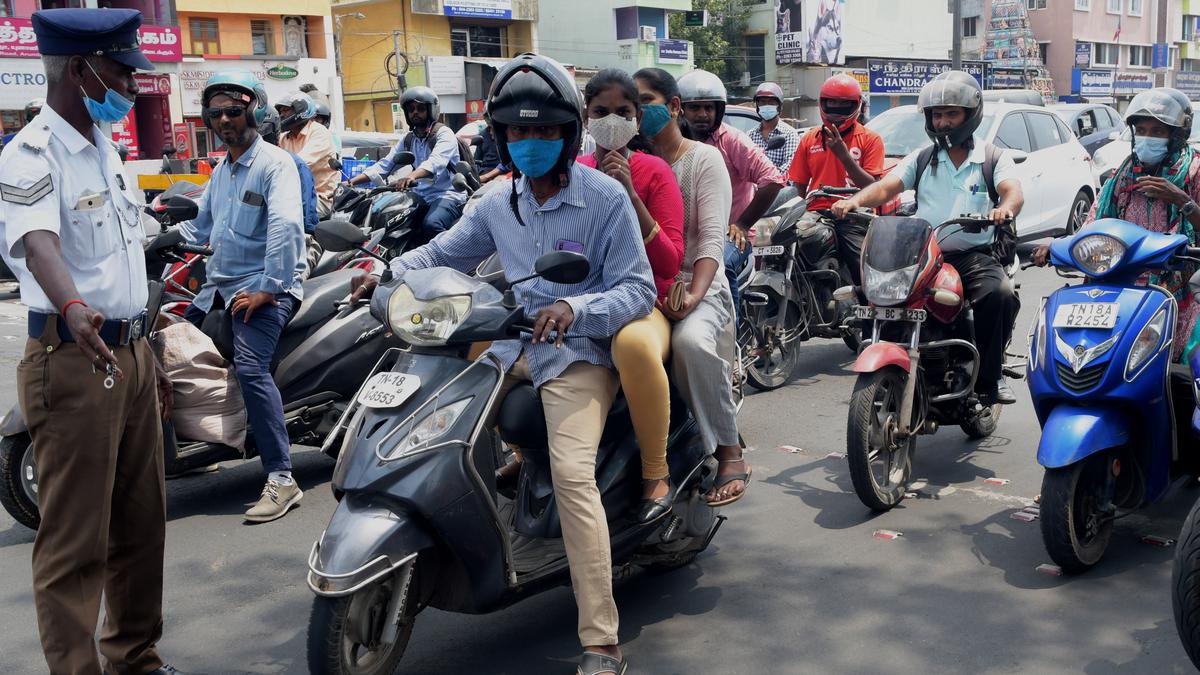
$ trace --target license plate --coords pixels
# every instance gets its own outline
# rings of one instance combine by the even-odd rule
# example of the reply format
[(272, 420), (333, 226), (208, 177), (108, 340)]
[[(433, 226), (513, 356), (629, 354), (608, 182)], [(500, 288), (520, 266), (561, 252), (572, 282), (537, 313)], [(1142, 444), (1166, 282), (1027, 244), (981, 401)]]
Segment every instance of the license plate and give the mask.
[(867, 320), (900, 321), (923, 322), (926, 318), (926, 311), (922, 309), (888, 308), (880, 308), (865, 306), (856, 306), (854, 310), (856, 319)]
[(770, 246), (753, 247), (753, 254), (756, 256), (765, 256), (782, 255), (784, 252), (784, 246), (780, 245), (776, 245)]
[(1054, 328), (1086, 328), (1109, 329), (1114, 327), (1118, 317), (1118, 303), (1070, 303), (1057, 306), (1053, 324)]
[(388, 408), (400, 405), (420, 388), (420, 378), (410, 374), (391, 372), (382, 372), (374, 375), (366, 384), (357, 397), (357, 403), (369, 408)]

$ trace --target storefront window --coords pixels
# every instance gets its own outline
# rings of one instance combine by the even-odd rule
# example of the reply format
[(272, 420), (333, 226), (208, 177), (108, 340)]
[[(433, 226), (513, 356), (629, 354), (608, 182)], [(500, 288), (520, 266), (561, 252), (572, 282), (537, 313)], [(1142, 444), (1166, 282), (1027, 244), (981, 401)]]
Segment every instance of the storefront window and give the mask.
[(218, 23), (216, 18), (189, 18), (189, 24), (191, 43), (191, 54), (220, 54)]
[(493, 58), (504, 58), (506, 35), (505, 28), (493, 26), (461, 26), (451, 28), (451, 48), (453, 56)]
[(253, 54), (258, 55), (270, 55), (275, 53), (275, 43), (273, 33), (273, 28), (271, 22), (266, 20), (251, 20), (251, 33)]

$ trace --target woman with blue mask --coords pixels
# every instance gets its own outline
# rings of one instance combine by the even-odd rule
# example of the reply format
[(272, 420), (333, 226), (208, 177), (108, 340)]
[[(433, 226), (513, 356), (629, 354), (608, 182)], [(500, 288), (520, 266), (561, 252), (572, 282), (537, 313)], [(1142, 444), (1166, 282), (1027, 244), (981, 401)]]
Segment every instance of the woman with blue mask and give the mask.
[[(1101, 218), (1119, 218), (1153, 231), (1186, 235), (1193, 246), (1197, 244), (1197, 232), (1200, 228), (1200, 157), (1188, 141), (1193, 122), (1193, 110), (1186, 96), (1173, 88), (1156, 88), (1138, 94), (1131, 102), (1125, 117), (1133, 138), (1131, 154), (1106, 183), (1086, 222)], [(1195, 332), (1200, 305), (1186, 290), (1187, 280), (1197, 268), (1189, 264), (1184, 269), (1147, 275), (1146, 282), (1165, 287), (1174, 294), (1179, 303), (1177, 335), (1188, 337), (1173, 344), (1173, 359), (1180, 360), (1183, 355), (1190, 354), (1200, 341), (1200, 333)], [(1038, 264), (1045, 264), (1049, 246), (1035, 249), (1033, 260)]]

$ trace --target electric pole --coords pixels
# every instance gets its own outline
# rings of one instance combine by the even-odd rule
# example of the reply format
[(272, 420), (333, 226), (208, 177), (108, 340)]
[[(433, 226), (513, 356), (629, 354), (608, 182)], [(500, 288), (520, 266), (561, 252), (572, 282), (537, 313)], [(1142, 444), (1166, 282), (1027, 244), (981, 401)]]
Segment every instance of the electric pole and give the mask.
[(962, 0), (950, 0), (953, 25), (951, 58), (953, 70), (962, 70)]

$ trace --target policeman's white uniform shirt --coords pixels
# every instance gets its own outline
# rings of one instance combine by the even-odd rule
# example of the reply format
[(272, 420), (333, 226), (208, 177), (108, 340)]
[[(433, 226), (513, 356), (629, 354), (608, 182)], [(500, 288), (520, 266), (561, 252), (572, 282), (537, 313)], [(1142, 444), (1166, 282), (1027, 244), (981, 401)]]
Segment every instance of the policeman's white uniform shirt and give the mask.
[(20, 283), (21, 301), (32, 310), (47, 313), (58, 312), (27, 268), (22, 236), (39, 229), (57, 234), (61, 241), (61, 252), (81, 299), (108, 319), (131, 319), (145, 310), (148, 295), (143, 247), (146, 238), (132, 184), (126, 177), (114, 144), (94, 124), (91, 131), (94, 142), (88, 140), (47, 105), (0, 153), (0, 253)]

